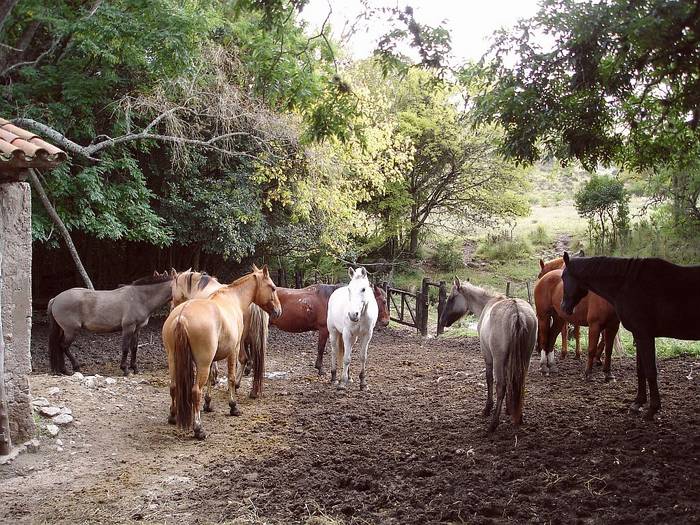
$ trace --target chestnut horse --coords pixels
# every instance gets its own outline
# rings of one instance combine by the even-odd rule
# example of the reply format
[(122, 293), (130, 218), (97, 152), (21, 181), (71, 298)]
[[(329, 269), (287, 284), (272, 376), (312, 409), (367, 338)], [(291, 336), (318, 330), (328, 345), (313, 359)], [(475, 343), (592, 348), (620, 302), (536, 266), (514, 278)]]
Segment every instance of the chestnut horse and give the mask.
[(696, 299), (700, 296), (700, 266), (683, 267), (658, 258), (635, 259), (606, 257), (572, 258), (564, 253), (565, 269), (562, 276), (564, 292), (561, 307), (566, 312), (575, 312), (575, 306), (588, 294), (597, 293), (611, 303), (625, 327), (632, 332), (637, 346), (637, 395), (629, 409), (637, 413), (647, 401), (647, 383), (649, 390), (649, 406), (643, 418), (651, 421), (660, 407), (655, 350), (655, 337), (669, 337), (690, 340), (700, 340), (700, 326)]
[[(171, 407), (168, 421), (184, 429), (193, 428), (194, 436), (199, 439), (204, 439), (206, 435), (201, 424), (201, 407), (202, 389), (208, 382), (212, 362), (226, 358), (228, 366), (229, 407), (231, 415), (240, 415), (236, 400), (236, 369), (240, 347), (243, 338), (245, 319), (251, 303), (255, 303), (274, 318), (279, 317), (282, 309), (266, 264), (261, 271), (255, 265), (251, 273), (220, 289), (207, 298), (189, 300), (174, 308), (163, 325), (163, 341), (167, 352), (170, 378)], [(255, 372), (261, 375), (264, 370), (260, 369)]]
[[(323, 374), (323, 359), (325, 347), (329, 336), (327, 325), (327, 317), (328, 301), (333, 292), (345, 284), (332, 285), (316, 284), (301, 289), (277, 288), (277, 292), (282, 308), (282, 314), (279, 318), (271, 320), (270, 324), (286, 332), (297, 333), (313, 331), (318, 331), (318, 348), (315, 366), (320, 376)], [(375, 299), (379, 309), (378, 325), (384, 327), (389, 324), (389, 312), (387, 304), (386, 293), (378, 286), (372, 285)]]
[[(239, 351), (239, 362), (241, 366), (237, 368), (236, 387), (239, 388), (243, 374), (248, 375), (252, 368), (264, 370), (267, 347), (269, 317), (265, 311), (253, 303), (250, 307), (250, 312), (245, 318), (245, 326), (242, 346)], [(171, 309), (188, 300), (198, 298), (207, 298), (224, 286), (214, 277), (205, 273), (188, 271), (175, 274), (172, 285), (172, 298)], [(262, 374), (254, 374), (254, 378), (249, 396), (256, 399), (262, 392)], [(216, 361), (211, 366), (211, 385), (215, 384), (218, 371)], [(211, 399), (208, 390), (205, 396), (204, 410), (209, 412)], [(251, 330), (252, 325), (255, 329)]]
[[(558, 257), (546, 262), (541, 258), (539, 259), (540, 269), (537, 279), (539, 279), (551, 271), (554, 270), (563, 268), (564, 264), (563, 257)], [(567, 322), (564, 322), (561, 331), (562, 340), (561, 353), (561, 357), (563, 358), (567, 355), (568, 351), (569, 327)], [(573, 333), (575, 341), (575, 356), (578, 360), (580, 357), (580, 325), (574, 325), (573, 329)], [(585, 256), (584, 250), (579, 250), (579, 252), (570, 256), (575, 257), (580, 257)], [(598, 360), (603, 348), (600, 348), (598, 354)]]
[(589, 327), (588, 340), (588, 359), (585, 374), (586, 379), (590, 379), (594, 360), (600, 335), (604, 330), (605, 350), (605, 359), (603, 368), (606, 382), (613, 378), (610, 369), (611, 355), (615, 337), (619, 329), (620, 322), (611, 304), (601, 297), (593, 293), (587, 294), (571, 314), (565, 313), (560, 307), (563, 294), (562, 270), (553, 270), (542, 277), (535, 286), (534, 291), (535, 303), (538, 321), (538, 340), (537, 347), (540, 352), (540, 363), (541, 371), (547, 375), (554, 369), (554, 355), (553, 351), (554, 343), (563, 323), (568, 321), (575, 324)]

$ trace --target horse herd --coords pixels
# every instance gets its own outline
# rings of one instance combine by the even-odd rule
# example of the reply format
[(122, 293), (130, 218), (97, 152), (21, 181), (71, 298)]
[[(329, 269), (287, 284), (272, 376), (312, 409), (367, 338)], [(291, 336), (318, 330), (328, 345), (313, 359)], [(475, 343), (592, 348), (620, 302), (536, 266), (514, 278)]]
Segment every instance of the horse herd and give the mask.
[[(216, 378), (216, 361), (227, 360), (230, 415), (240, 415), (235, 395), (243, 374), (253, 371), (251, 398), (261, 393), (269, 324), (288, 332), (319, 332), (316, 367), (322, 376), (325, 342), (331, 342), (331, 383), (342, 389), (348, 387), (351, 351), (354, 346), (360, 353), (359, 389), (366, 389), (366, 360), (375, 324), (386, 326), (390, 319), (385, 291), (370, 283), (365, 268), (349, 269), (349, 284), (314, 285), (301, 289), (276, 288), (265, 265), (261, 270), (254, 266), (252, 272), (226, 285), (206, 274), (193, 271), (156, 273), (114, 290), (98, 291), (76, 288), (62, 292), (48, 303), (50, 365), (53, 373), (66, 373), (64, 355), (70, 360), (74, 372), (80, 368), (69, 347), (81, 328), (96, 332), (122, 331), (122, 372), (137, 371), (136, 356), (139, 331), (156, 309), (171, 301), (171, 311), (163, 326), (162, 336), (169, 367), (171, 403), (168, 422), (193, 431), (195, 438), (205, 439), (200, 410), (211, 411), (210, 389)], [(456, 278), (440, 321), (447, 327), (469, 312), (478, 317), (477, 329), (486, 366), (487, 400), (483, 415), (491, 415), (490, 432), (497, 428), (503, 403), (515, 426), (521, 424), (527, 371), (533, 348), (539, 351), (541, 371), (548, 376), (555, 368), (553, 347), (558, 333), (562, 332), (562, 358), (567, 354), (568, 322), (574, 325), (577, 337), (575, 354), (579, 355), (578, 326), (588, 326), (588, 360), (584, 377), (590, 379), (594, 360), (605, 352), (605, 380), (611, 379), (610, 358), (620, 322), (632, 332), (637, 349), (638, 391), (630, 409), (638, 412), (647, 401), (647, 384), (651, 401), (644, 417), (651, 420), (660, 407), (655, 358), (655, 336), (700, 340), (697, 300), (700, 296), (700, 267), (681, 267), (660, 259), (635, 259), (565, 255), (548, 263), (540, 260), (541, 273), (534, 291), (535, 309), (525, 301), (495, 294)]]

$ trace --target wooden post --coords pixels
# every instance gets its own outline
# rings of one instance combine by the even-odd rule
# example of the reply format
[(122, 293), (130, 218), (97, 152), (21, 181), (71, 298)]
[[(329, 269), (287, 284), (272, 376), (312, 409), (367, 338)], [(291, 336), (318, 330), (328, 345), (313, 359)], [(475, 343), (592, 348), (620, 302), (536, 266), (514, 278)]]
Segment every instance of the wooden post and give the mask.
[(437, 335), (441, 335), (444, 331), (444, 327), (442, 324), (442, 315), (446, 306), (447, 298), (447, 293), (446, 282), (441, 280), (439, 283), (438, 308), (438, 316)]
[(388, 282), (384, 281), (382, 282), (381, 282), (379, 286), (383, 289), (386, 295), (387, 309), (390, 317), (391, 315), (391, 299), (389, 293), (389, 289)]
[(509, 281), (507, 281), (506, 285), (506, 289), (505, 293), (506, 297), (510, 297), (511, 289), (511, 282)]
[(530, 281), (526, 281), (527, 294), (528, 298), (528, 302), (531, 306), (532, 304), (532, 292), (531, 288)]
[[(0, 315), (0, 455), (8, 455), (11, 451), (12, 446), (9, 425), (9, 417), (7, 405), (5, 386), (5, 373), (4, 369), (5, 355), (5, 350), (4, 337), (2, 329), (2, 319)], [(0, 244), (0, 305), (2, 298), (2, 262), (4, 247), (4, 238)]]
[(420, 304), (419, 326), (418, 327), (422, 336), (427, 336), (428, 332), (428, 320), (429, 298), (429, 281), (427, 278), (423, 278), (421, 287), (421, 291), (418, 297)]
[(303, 274), (301, 270), (296, 270), (295, 273), (295, 286), (298, 290), (299, 289), (303, 288)]
[(283, 272), (282, 268), (278, 268), (277, 272), (277, 276), (276, 285), (279, 286), (284, 287), (283, 280)]

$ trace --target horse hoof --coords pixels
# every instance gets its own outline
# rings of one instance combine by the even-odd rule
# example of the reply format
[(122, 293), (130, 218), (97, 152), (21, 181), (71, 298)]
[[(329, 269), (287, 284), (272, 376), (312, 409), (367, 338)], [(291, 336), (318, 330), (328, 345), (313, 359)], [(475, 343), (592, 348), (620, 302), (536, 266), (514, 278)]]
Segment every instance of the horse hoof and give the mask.
[(212, 412), (213, 410), (210, 405), (211, 404), (205, 403), (204, 408), (203, 406), (203, 411), (206, 412)]
[(366, 383), (361, 383), (360, 386), (360, 391), (367, 391), (368, 389), (368, 387)]
[(492, 433), (496, 430), (498, 426), (498, 422), (491, 422), (493, 423), (489, 424), (488, 431), (488, 433)]
[(643, 419), (646, 421), (654, 421), (656, 412), (656, 410), (651, 408), (644, 412)]
[(239, 416), (242, 414), (237, 406), (233, 406), (231, 407), (230, 408), (230, 415), (233, 416)]
[(135, 367), (133, 367), (132, 370), (133, 374), (136, 375), (139, 373), (138, 369)]
[(610, 374), (611, 373), (607, 373), (606, 372), (604, 381), (607, 382), (615, 381), (615, 379), (614, 375)]
[(337, 389), (340, 390), (346, 390), (348, 385), (341, 381), (337, 383)]
[(205, 439), (206, 437), (206, 433), (200, 428), (194, 430), (194, 437), (200, 441)]
[(635, 401), (630, 405), (629, 410), (630, 413), (638, 414), (642, 409), (643, 405), (638, 402)]
[(249, 397), (251, 399), (256, 399), (258, 398), (258, 394), (253, 392), (250, 392)]
[(174, 425), (176, 424), (176, 420), (175, 416), (169, 416), (168, 418), (168, 422), (170, 425)]
[(123, 375), (124, 377), (128, 377), (129, 373), (128, 369), (122, 369)]

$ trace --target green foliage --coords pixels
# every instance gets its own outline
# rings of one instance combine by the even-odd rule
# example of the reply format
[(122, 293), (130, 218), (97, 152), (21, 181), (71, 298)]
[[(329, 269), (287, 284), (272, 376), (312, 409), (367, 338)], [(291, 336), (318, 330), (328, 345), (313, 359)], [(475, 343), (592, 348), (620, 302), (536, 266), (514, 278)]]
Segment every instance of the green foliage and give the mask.
[(461, 242), (457, 239), (443, 239), (438, 241), (434, 247), (430, 260), (436, 268), (442, 271), (452, 272), (464, 266), (463, 257), (463, 247)]
[(530, 242), (536, 246), (541, 247), (545, 247), (551, 245), (551, 239), (546, 227), (540, 224), (533, 230), (528, 234), (528, 238)]
[(482, 67), (488, 81), (477, 102), (482, 120), (499, 122), (505, 128), (504, 153), (528, 163), (540, 158), (542, 150), (560, 159), (578, 159), (588, 169), (614, 162), (635, 167), (650, 167), (693, 156), (700, 134), (697, 94), (700, 34), (697, 30), (700, 14), (694, 2), (670, 0), (631, 2), (627, 0), (588, 1), (568, 0), (544, 0), (536, 17), (520, 22), (511, 32), (500, 32)]
[(496, 261), (503, 262), (528, 258), (533, 254), (532, 245), (526, 240), (519, 237), (514, 239), (500, 239), (491, 241), (487, 240), (481, 243), (477, 251), (477, 256), (482, 259), (489, 261)]
[(574, 197), (577, 210), (580, 215), (589, 220), (589, 236), (593, 239), (598, 250), (602, 252), (607, 249), (608, 245), (613, 248), (617, 246), (618, 241), (626, 234), (629, 227), (629, 212), (628, 205), (629, 197), (620, 180), (605, 176), (592, 175), (591, 179), (577, 191)]

